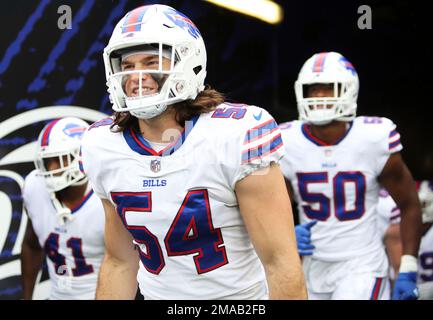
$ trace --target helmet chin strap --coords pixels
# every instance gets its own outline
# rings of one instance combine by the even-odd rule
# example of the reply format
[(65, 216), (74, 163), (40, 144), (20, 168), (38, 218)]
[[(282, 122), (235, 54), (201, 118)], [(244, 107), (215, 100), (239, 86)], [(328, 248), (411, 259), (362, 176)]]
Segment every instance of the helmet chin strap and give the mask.
[(168, 105), (164, 105), (160, 104), (159, 107), (155, 108), (151, 108), (153, 109), (147, 111), (141, 110), (131, 110), (130, 113), (135, 117), (141, 119), (150, 119), (155, 117), (161, 114), (166, 110), (167, 106)]
[(338, 118), (334, 119), (319, 121), (310, 121), (308, 122), (314, 125), (319, 126), (326, 125), (332, 122), (332, 121), (336, 121), (345, 122), (345, 126), (346, 130), (349, 129), (350, 126), (349, 121), (351, 120), (346, 120)]
[(74, 220), (74, 216), (72, 214), (70, 209), (61, 204), (61, 203), (57, 198), (54, 192), (50, 194), (51, 200), (55, 209), (56, 209), (56, 216), (60, 225), (63, 226), (68, 222)]
[(334, 119), (329, 119), (331, 120), (314, 121), (309, 121), (311, 124), (319, 126), (324, 125), (331, 123)]
[(85, 177), (84, 177), (81, 179), (77, 181), (70, 185), (73, 186), (81, 186), (88, 182), (88, 179), (86, 175)]

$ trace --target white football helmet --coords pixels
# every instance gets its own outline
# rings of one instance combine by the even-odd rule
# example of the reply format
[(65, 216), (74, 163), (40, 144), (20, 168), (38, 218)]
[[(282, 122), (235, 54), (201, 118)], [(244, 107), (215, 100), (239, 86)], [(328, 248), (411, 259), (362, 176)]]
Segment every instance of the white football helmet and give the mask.
[[(130, 112), (133, 116), (144, 119), (152, 118), (162, 113), (169, 105), (189, 99), (195, 99), (198, 93), (204, 90), (204, 80), (206, 76), (206, 50), (204, 42), (198, 29), (188, 17), (171, 7), (164, 5), (150, 5), (137, 8), (126, 14), (117, 24), (103, 54), (108, 88), (114, 112)], [(141, 70), (126, 69), (122, 70), (122, 59), (135, 52), (157, 56), (158, 63)], [(125, 85), (129, 77), (134, 76), (136, 80), (134, 94), (127, 95)], [(143, 78), (147, 76), (151, 76), (155, 82), (157, 88), (147, 86)], [(170, 62), (163, 64), (163, 58)]]
[[(54, 120), (48, 123), (43, 129), (39, 135), (37, 143), (35, 162), (35, 166), (39, 170), (39, 174), (44, 177), (47, 188), (49, 192), (56, 192), (72, 185), (81, 185), (87, 181), (87, 177), (80, 171), (79, 164), (79, 156), (81, 139), (84, 132), (89, 126), (86, 122), (81, 119), (70, 117)], [(59, 164), (59, 168), (54, 170), (48, 170), (46, 161), (50, 158), (56, 158)]]
[(433, 181), (429, 181), (425, 180), (420, 182), (418, 191), (418, 195), (421, 203), (422, 211), (422, 222), (425, 223), (429, 223), (433, 222)]
[[(359, 91), (359, 80), (356, 70), (350, 62), (340, 54), (335, 52), (322, 52), (314, 55), (305, 62), (301, 70), (295, 83), (295, 91), (299, 115), (299, 119), (318, 125), (325, 125), (333, 120), (346, 121), (350, 121), (354, 119), (356, 115), (358, 91)], [(329, 84), (333, 85), (334, 92), (333, 97), (307, 97), (307, 87), (314, 84)]]

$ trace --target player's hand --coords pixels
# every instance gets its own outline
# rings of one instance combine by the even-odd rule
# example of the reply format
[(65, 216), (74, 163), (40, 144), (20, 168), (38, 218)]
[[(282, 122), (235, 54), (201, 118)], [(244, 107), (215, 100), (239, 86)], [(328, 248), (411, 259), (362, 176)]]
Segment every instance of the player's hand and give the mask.
[(317, 222), (317, 220), (315, 220), (305, 224), (297, 225), (295, 228), (295, 232), (297, 244), (298, 252), (300, 256), (305, 256), (312, 255), (315, 248), (311, 243), (311, 230), (310, 232), (311, 227), (315, 225)]
[(415, 272), (400, 272), (395, 282), (392, 298), (394, 300), (414, 300), (418, 299), (419, 295), (417, 285), (416, 287), (417, 273)]

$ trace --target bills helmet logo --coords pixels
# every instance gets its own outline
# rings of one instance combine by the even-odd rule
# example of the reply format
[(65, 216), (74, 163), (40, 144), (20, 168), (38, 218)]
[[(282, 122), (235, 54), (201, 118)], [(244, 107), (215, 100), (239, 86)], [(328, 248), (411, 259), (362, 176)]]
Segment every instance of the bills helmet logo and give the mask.
[(179, 12), (171, 9), (164, 12), (167, 17), (168, 18), (177, 26), (187, 31), (190, 35), (196, 39), (197, 39), (202, 36), (201, 35), (198, 29), (192, 21), (186, 16)]
[(86, 129), (85, 127), (80, 126), (76, 124), (71, 123), (69, 124), (68, 124), (64, 127), (63, 132), (68, 136), (73, 138), (82, 136), (82, 135)]
[(150, 167), (151, 170), (156, 173), (157, 171), (158, 173), (161, 169), (161, 161), (158, 159), (153, 159), (155, 160), (151, 160)]
[(347, 70), (351, 71), (354, 76), (356, 73), (356, 71), (354, 67), (346, 58), (343, 57), (339, 60), (340, 62)]

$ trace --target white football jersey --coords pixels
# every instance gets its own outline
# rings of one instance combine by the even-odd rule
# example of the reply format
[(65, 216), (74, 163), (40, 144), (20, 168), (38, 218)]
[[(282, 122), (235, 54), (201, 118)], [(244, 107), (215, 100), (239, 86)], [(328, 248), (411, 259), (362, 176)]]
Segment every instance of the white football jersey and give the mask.
[(430, 283), (430, 287), (431, 287), (430, 291), (433, 292), (433, 227), (430, 227), (426, 234), (422, 237), (420, 245), (418, 262), (419, 260), (418, 282), (419, 284), (426, 283)]
[(379, 191), (379, 200), (377, 206), (378, 220), (377, 220), (379, 232), (383, 239), (390, 224), (399, 224), (400, 220), (400, 210), (397, 205), (389, 194), (384, 188)]
[(98, 275), (104, 254), (104, 228), (105, 218), (102, 203), (90, 188), (79, 204), (71, 210), (74, 219), (63, 226), (59, 224), (55, 209), (45, 186), (44, 178), (38, 175), (38, 170), (34, 170), (26, 177), (23, 192), (23, 199), (27, 212), (39, 241), (40, 246), (45, 250), (51, 285), (50, 300), (56, 300), (95, 299), (95, 295)]
[(141, 262), (138, 277), (141, 292), (146, 299), (258, 299), (267, 297), (267, 287), (263, 268), (256, 254), (242, 219), (234, 190), (236, 182), (259, 168), (266, 167), (272, 162), (278, 163), (283, 151), (280, 132), (275, 121), (268, 112), (258, 107), (224, 103), (214, 111), (197, 116), (186, 123), (185, 128), (178, 139), (159, 152), (154, 151), (143, 137), (133, 129), (128, 129), (121, 133), (110, 132), (110, 119), (92, 125), (84, 136), (82, 146), (82, 162), (96, 193), (101, 197), (108, 199), (116, 208), (124, 224), (134, 238), (134, 242), (139, 248)]
[(329, 145), (313, 136), (307, 124), (301, 121), (294, 121), (280, 125), (285, 148), (285, 154), (281, 164), (282, 170), (285, 176), (291, 183), (300, 214), (300, 222), (304, 223), (314, 220), (319, 221), (311, 230), (312, 243), (315, 247), (313, 258), (329, 261), (339, 261), (380, 250), (383, 246), (377, 225), (377, 215), (376, 208), (380, 186), (377, 179), (390, 155), (401, 150), (400, 137), (393, 122), (385, 118), (361, 116), (354, 119), (346, 133), (335, 145)]

